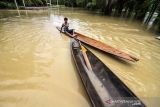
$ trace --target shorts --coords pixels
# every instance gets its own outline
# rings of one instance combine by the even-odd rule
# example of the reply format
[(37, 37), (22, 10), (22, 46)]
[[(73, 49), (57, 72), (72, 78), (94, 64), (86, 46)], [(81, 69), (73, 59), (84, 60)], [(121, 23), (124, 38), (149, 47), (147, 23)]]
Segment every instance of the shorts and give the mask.
[(65, 29), (64, 31), (69, 33), (72, 34), (73, 34), (74, 29)]

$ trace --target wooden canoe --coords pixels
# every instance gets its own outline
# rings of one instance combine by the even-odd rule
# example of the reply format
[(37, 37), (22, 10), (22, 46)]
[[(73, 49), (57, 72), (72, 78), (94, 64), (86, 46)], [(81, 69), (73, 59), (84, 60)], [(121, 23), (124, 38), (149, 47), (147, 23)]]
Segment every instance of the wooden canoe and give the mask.
[(157, 37), (155, 38), (160, 40), (160, 36)]
[[(110, 46), (106, 44), (91, 38), (77, 32), (75, 32), (76, 36), (74, 36), (66, 32), (62, 32), (64, 33), (70, 37), (74, 38), (86, 44), (102, 51), (116, 56), (121, 58), (124, 59), (135, 62), (136, 61), (140, 60), (139, 59), (135, 57), (121, 51)], [(60, 32), (60, 28), (58, 27), (57, 28)]]
[[(90, 100), (93, 107), (134, 107), (132, 106), (139, 107), (145, 107), (145, 104), (128, 88), (112, 71), (99, 59), (90, 51), (84, 46), (83, 46), (86, 50), (86, 55), (92, 68), (92, 71), (90, 71), (87, 67), (87, 65), (84, 57), (82, 51), (83, 51), (79, 42), (74, 39), (71, 42), (71, 51), (74, 61), (76, 65), (77, 69), (82, 81)], [(126, 101), (125, 103), (119, 102), (115, 102), (118, 101)]]

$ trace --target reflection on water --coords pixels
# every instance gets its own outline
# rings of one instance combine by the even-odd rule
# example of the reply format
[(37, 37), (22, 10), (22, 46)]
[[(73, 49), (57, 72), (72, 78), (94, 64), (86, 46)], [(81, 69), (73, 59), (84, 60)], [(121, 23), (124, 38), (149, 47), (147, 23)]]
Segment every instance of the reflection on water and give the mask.
[(69, 17), (70, 27), (75, 29), (79, 32), (117, 48), (140, 58), (140, 61), (136, 63), (124, 62), (93, 49), (91, 49), (106, 65), (110, 67), (117, 76), (139, 97), (149, 106), (155, 106), (154, 101), (160, 97), (160, 71), (160, 41), (154, 39), (154, 35), (144, 31), (140, 24), (127, 21), (120, 19), (97, 15), (83, 10), (59, 10), (49, 9), (51, 10), (21, 11), (21, 17), (16, 17), (17, 15), (16, 11), (0, 11), (0, 77), (0, 106), (5, 107), (44, 107), (54, 107), (52, 106), (61, 107), (89, 107), (90, 105), (82, 84), (71, 57), (70, 48), (70, 39), (57, 31), (55, 27), (63, 22), (63, 17)]

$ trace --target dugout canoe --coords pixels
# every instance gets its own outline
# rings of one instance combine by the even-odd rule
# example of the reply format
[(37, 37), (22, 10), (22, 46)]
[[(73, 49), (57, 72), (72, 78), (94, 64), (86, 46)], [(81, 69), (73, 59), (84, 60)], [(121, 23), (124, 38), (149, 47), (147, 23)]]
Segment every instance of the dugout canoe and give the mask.
[(155, 38), (160, 40), (160, 36), (157, 37)]
[[(73, 39), (72, 41), (71, 39), (71, 51), (75, 65), (76, 65), (78, 72), (85, 88), (90, 100), (93, 107), (137, 107), (145, 107), (145, 104), (128, 88), (112, 71), (98, 58), (90, 51), (83, 45), (80, 44), (77, 40)], [(85, 52), (86, 56), (87, 56), (88, 62), (85, 59), (83, 52)], [(90, 70), (86, 63), (89, 63), (91, 67), (91, 69)], [(86, 49), (85, 50), (85, 51), (82, 50)]]
[[(86, 44), (102, 51), (113, 55), (118, 57), (124, 59), (134, 62), (138, 61), (139, 59), (133, 56), (121, 51), (110, 46), (97, 40), (91, 38), (77, 32), (75, 32), (75, 35), (77, 36), (74, 36), (66, 32), (61, 32), (69, 36), (70, 37), (74, 38)], [(60, 27), (56, 27), (59, 31), (60, 31)]]

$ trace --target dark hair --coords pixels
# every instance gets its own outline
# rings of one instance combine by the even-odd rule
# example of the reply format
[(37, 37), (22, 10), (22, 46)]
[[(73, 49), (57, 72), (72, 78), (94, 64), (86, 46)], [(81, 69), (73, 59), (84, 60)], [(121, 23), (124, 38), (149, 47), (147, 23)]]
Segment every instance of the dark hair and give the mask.
[(64, 20), (68, 20), (69, 19), (65, 17)]

